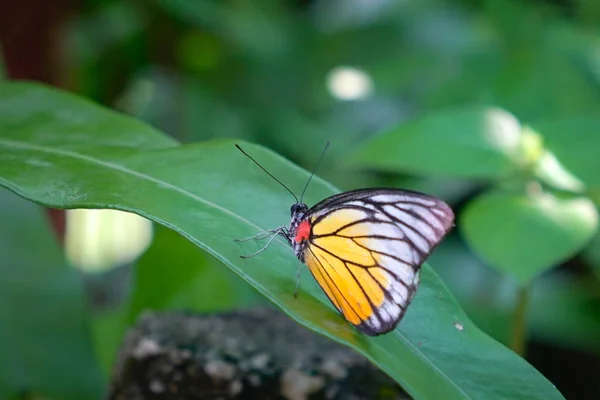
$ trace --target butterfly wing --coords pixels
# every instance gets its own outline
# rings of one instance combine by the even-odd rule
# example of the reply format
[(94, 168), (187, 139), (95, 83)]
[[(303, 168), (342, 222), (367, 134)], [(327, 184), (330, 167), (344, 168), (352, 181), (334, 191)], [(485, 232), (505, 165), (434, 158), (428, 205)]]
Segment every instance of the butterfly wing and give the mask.
[(306, 216), (311, 223), (312, 229), (304, 255), (304, 259), (312, 274), (333, 304), (349, 322), (367, 335), (378, 335), (393, 330), (405, 313), (417, 290), (421, 265), (436, 246), (454, 225), (454, 215), (450, 207), (441, 200), (416, 192), (393, 189), (362, 189), (333, 196), (319, 203), (309, 210)]

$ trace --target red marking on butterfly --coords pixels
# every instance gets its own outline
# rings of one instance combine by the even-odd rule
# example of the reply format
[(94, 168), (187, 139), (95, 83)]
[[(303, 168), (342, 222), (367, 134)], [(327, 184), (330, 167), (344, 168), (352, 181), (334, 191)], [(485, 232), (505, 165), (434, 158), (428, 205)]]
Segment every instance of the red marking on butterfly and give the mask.
[(301, 242), (309, 239), (311, 228), (311, 226), (308, 220), (304, 220), (306, 221), (301, 222), (297, 229), (295, 238), (294, 239), (296, 243), (301, 243)]

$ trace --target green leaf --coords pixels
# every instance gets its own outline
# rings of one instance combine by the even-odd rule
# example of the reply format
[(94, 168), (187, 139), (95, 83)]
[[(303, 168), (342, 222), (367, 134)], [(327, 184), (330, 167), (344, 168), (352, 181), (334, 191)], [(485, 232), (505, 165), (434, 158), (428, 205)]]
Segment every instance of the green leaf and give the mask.
[(396, 172), (405, 172), (469, 178), (499, 178), (514, 172), (519, 165), (521, 154), (521, 129), (518, 121), (509, 113), (500, 108), (481, 108), (454, 109), (424, 115), (392, 129), (372, 139), (359, 149), (353, 158), (353, 163), (360, 166)]
[(584, 197), (574, 197), (562, 198), (543, 192), (529, 195), (497, 192), (488, 192), (469, 203), (462, 215), (459, 225), (471, 247), (488, 263), (502, 272), (511, 275), (521, 284), (526, 285), (538, 274), (557, 265), (568, 258), (573, 256), (585, 246), (596, 231), (598, 219), (596, 209), (591, 201)]
[[(93, 355), (82, 287), (76, 272), (67, 266), (56, 242), (49, 229), (41, 209), (21, 199), (4, 189), (0, 189), (0, 302), (0, 398), (10, 397), (19, 393), (31, 393), (59, 399), (96, 399), (101, 397), (104, 383)], [(2, 151), (0, 158), (8, 156)]]
[(591, 186), (600, 187), (600, 159), (597, 154), (600, 147), (600, 137), (597, 133), (597, 129), (600, 124), (600, 115), (589, 115), (583, 116), (558, 118), (542, 121), (534, 125), (535, 130), (544, 137), (544, 147), (551, 151), (562, 165), (585, 184)]
[[(294, 298), (296, 273), (300, 265), (286, 243), (281, 240), (273, 242), (268, 250), (251, 259), (240, 259), (240, 255), (254, 252), (262, 244), (250, 242), (236, 245), (232, 240), (250, 236), (262, 230), (288, 223), (291, 198), (287, 193), (234, 148), (232, 141), (224, 140), (185, 146), (176, 146), (152, 130), (127, 118), (92, 105), (73, 96), (35, 85), (13, 83), (0, 87), (0, 182), (21, 195), (37, 202), (63, 208), (88, 207), (108, 207), (135, 212), (175, 230), (219, 260), (298, 322), (365, 355), (396, 380), (415, 398), (473, 399), (561, 399), (561, 395), (544, 377), (522, 359), (481, 332), (467, 317), (444, 285), (428, 266), (424, 266), (421, 289), (399, 328), (389, 334), (373, 338), (361, 335), (336, 312), (314, 280), (303, 270), (298, 298)], [(247, 151), (294, 190), (299, 192), (309, 174), (275, 154), (260, 147), (243, 144)], [(334, 193), (336, 189), (316, 178), (305, 195), (310, 204)], [(109, 127), (109, 141), (99, 134), (96, 124)], [(130, 146), (138, 142), (136, 150)]]

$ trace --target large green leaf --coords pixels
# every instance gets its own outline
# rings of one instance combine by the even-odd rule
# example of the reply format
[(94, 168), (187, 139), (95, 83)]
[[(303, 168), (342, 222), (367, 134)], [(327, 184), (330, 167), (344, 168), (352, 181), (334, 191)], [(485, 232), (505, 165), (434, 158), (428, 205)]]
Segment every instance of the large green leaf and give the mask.
[(353, 161), (360, 166), (395, 171), (446, 176), (477, 178), (497, 178), (508, 175), (518, 167), (522, 155), (521, 130), (519, 122), (509, 113), (501, 109), (481, 108), (455, 109), (440, 111), (422, 116), (394, 128), (374, 138), (358, 149)]
[[(93, 355), (89, 328), (86, 324), (86, 309), (81, 284), (75, 271), (68, 267), (46, 222), (41, 209), (0, 187), (0, 399), (23, 393), (38, 394), (56, 399), (75, 400), (100, 398), (104, 383)], [(7, 156), (2, 148), (1, 159)]]
[(589, 242), (596, 230), (598, 222), (597, 212), (592, 201), (584, 197), (574, 197), (560, 198), (549, 193), (521, 194), (498, 192), (489, 192), (472, 201), (465, 210), (459, 223), (465, 236), (472, 248), (484, 259), (502, 272), (510, 274), (522, 284), (526, 284), (538, 274), (557, 265), (569, 257), (573, 256)]
[[(563, 397), (546, 379), (522, 359), (480, 331), (467, 317), (444, 285), (428, 266), (424, 266), (421, 289), (399, 328), (389, 334), (373, 338), (361, 335), (334, 310), (314, 280), (304, 270), (298, 299), (294, 298), (296, 272), (299, 265), (285, 242), (277, 241), (266, 251), (253, 259), (242, 260), (239, 256), (256, 250), (260, 244), (250, 242), (239, 245), (232, 241), (286, 223), (289, 218), (290, 196), (234, 148), (232, 141), (214, 141), (196, 145), (178, 146), (152, 130), (128, 118), (114, 114), (69, 95), (35, 85), (12, 83), (0, 87), (0, 182), (25, 197), (40, 203), (65, 208), (88, 207), (108, 207), (135, 212), (175, 230), (214, 256), (298, 322), (367, 356), (417, 398), (472, 399), (557, 399)], [(298, 192), (308, 177), (307, 173), (284, 159), (260, 147), (242, 144), (267, 168)], [(309, 204), (335, 193), (335, 189), (316, 178), (305, 197)], [(101, 132), (96, 125), (103, 125), (107, 131)]]

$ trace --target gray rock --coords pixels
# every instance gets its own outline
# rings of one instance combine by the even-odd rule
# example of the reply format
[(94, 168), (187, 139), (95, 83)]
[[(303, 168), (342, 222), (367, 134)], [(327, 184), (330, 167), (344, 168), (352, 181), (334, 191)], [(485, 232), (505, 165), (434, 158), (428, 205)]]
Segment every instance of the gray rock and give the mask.
[(108, 400), (232, 399), (286, 399), (290, 400), (319, 399), (411, 399), (395, 382), (359, 354), (299, 325), (276, 309), (255, 309), (223, 314), (206, 315), (179, 313), (149, 313), (142, 316), (135, 327), (128, 333), (119, 355)]

